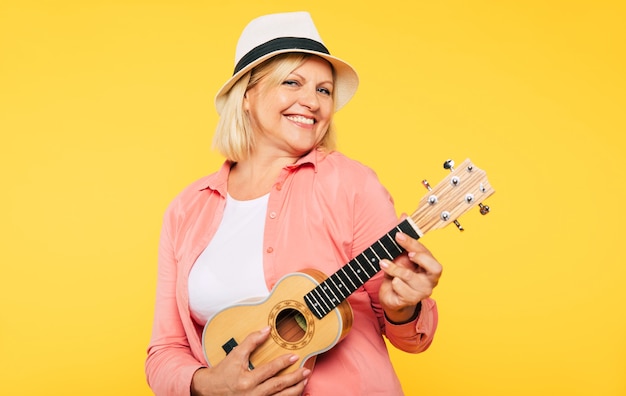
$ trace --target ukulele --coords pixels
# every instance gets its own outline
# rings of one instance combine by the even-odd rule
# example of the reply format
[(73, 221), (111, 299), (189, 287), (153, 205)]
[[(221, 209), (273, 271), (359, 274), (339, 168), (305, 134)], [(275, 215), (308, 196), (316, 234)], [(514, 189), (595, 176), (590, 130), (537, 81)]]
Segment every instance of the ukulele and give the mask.
[(394, 237), (398, 230), (417, 239), (429, 231), (442, 228), (452, 223), (462, 230), (457, 218), (477, 205), (483, 215), (489, 213), (489, 208), (481, 202), (494, 193), (486, 178), (486, 173), (466, 159), (456, 170), (452, 160), (445, 161), (444, 167), (452, 172), (434, 188), (425, 180), (421, 183), (430, 191), (421, 199), (416, 211), (383, 236), (363, 252), (330, 276), (314, 269), (307, 269), (286, 275), (277, 282), (268, 296), (260, 301), (247, 300), (221, 310), (210, 318), (204, 328), (202, 340), (205, 356), (210, 366), (215, 366), (250, 333), (270, 325), (270, 337), (251, 354), (249, 360), (249, 369), (264, 364), (285, 353), (296, 353), (301, 359), (278, 374), (294, 371), (300, 367), (313, 368), (316, 356), (330, 349), (346, 336), (352, 325), (353, 316), (347, 297), (380, 271), (379, 261), (383, 259), (392, 260), (405, 251), (395, 241)]

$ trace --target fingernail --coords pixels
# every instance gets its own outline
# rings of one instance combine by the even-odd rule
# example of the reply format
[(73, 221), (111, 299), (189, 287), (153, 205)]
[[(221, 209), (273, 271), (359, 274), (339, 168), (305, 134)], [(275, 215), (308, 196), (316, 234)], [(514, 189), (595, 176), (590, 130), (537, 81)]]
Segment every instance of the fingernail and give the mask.
[(401, 232), (397, 232), (396, 235), (396, 239), (400, 240), (401, 241), (405, 241), (406, 239), (406, 235), (405, 235)]
[(298, 362), (299, 356), (295, 355), (291, 355), (293, 356), (290, 356), (289, 361), (291, 363), (295, 363), (297, 360)]
[(386, 260), (382, 260), (378, 263), (380, 263), (380, 267), (383, 268), (389, 268), (389, 264)]
[(304, 372), (303, 370), (303, 375), (304, 377), (308, 377), (311, 373), (311, 370), (307, 369)]

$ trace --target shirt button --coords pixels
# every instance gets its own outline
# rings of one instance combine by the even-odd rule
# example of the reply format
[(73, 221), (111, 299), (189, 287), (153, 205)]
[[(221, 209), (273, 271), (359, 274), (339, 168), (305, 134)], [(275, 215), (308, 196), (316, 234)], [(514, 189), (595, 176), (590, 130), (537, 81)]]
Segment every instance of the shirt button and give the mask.
[(281, 183), (277, 183), (276, 186), (276, 190), (280, 191), (282, 189), (282, 185)]
[(276, 216), (276, 212), (271, 212), (269, 215), (269, 216), (271, 219), (275, 219), (277, 215)]
[(268, 247), (266, 250), (267, 253), (271, 253), (273, 252), (273, 248), (272, 247)]

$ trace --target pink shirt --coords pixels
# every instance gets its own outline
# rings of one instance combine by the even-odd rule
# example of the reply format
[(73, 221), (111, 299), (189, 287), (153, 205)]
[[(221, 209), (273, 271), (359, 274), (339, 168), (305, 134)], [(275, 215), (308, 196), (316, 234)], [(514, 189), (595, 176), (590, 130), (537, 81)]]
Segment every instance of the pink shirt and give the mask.
[[(270, 290), (283, 275), (306, 268), (316, 268), (330, 275), (363, 251), (398, 224), (392, 199), (372, 170), (336, 152), (328, 154), (320, 150), (314, 150), (295, 164), (285, 167), (270, 192), (264, 236), (264, 264), (265, 280)], [(201, 343), (202, 328), (193, 321), (189, 312), (187, 283), (189, 271), (216, 231), (224, 209), (230, 163), (226, 162), (219, 171), (190, 185), (172, 202), (166, 212), (160, 240), (157, 290), (153, 331), (146, 362), (147, 379), (155, 395), (189, 395), (191, 379), (196, 370), (207, 365)], [(348, 298), (354, 313), (353, 327), (344, 340), (318, 357), (304, 394), (319, 396), (336, 395), (402, 395), (401, 386), (391, 364), (382, 334), (396, 347), (411, 353), (422, 352), (431, 344), (437, 324), (437, 312), (434, 299), (423, 300), (420, 316), (411, 323), (396, 326), (385, 319), (377, 296), (383, 273), (378, 273)]]

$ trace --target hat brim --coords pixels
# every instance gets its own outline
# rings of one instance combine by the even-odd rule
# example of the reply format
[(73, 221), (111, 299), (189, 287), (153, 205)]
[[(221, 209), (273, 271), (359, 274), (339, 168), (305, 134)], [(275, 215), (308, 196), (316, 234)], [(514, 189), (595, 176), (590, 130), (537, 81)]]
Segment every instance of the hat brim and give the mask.
[(271, 58), (283, 53), (303, 53), (315, 55), (326, 60), (332, 65), (335, 75), (335, 112), (343, 107), (355, 94), (359, 83), (359, 79), (357, 74), (353, 67), (346, 62), (340, 59), (330, 55), (311, 50), (288, 48), (274, 51), (258, 58), (244, 67), (232, 76), (220, 89), (216, 95), (215, 100), (215, 104), (218, 114), (222, 114), (221, 113), (226, 101), (226, 96), (234, 84), (246, 73), (256, 66)]

